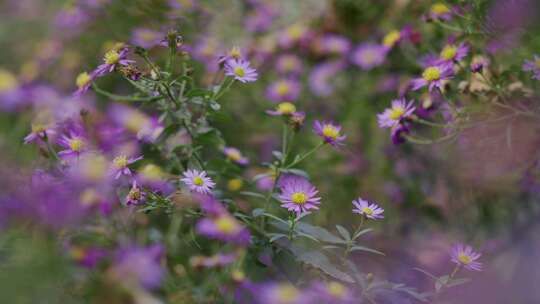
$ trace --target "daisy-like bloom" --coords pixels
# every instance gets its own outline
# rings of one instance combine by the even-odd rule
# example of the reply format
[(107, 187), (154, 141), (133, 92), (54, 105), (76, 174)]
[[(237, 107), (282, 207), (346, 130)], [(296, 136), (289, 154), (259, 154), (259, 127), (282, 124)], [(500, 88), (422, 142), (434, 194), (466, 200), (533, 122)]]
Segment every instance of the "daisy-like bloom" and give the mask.
[(379, 127), (384, 128), (389, 128), (397, 126), (401, 122), (412, 115), (416, 108), (413, 106), (413, 102), (412, 100), (408, 102), (403, 98), (401, 99), (393, 100), (391, 107), (386, 109), (381, 113), (377, 115)]
[(440, 2), (433, 4), (430, 8), (428, 15), (429, 19), (436, 20), (442, 20), (447, 21), (451, 19), (452, 15), (452, 11), (450, 7), (449, 7), (445, 4), (441, 2)]
[(440, 64), (436, 65), (430, 66), (424, 69), (420, 78), (413, 79), (411, 83), (412, 87), (412, 90), (417, 90), (425, 86), (429, 86), (429, 91), (432, 91), (435, 87), (440, 89), (443, 85), (444, 81), (451, 78), (453, 74), (452, 64)]
[(317, 282), (309, 289), (313, 290), (311, 295), (313, 299), (318, 299), (319, 301), (324, 298), (324, 303), (353, 303), (354, 296), (349, 288), (342, 284), (336, 281), (331, 281), (329, 282)]
[(258, 74), (254, 68), (250, 67), (250, 63), (248, 61), (240, 59), (234, 59), (228, 60), (225, 64), (225, 75), (233, 77), (237, 80), (243, 83), (249, 82), (253, 82), (257, 80)]
[(159, 45), (165, 35), (163, 32), (157, 31), (147, 28), (138, 28), (133, 30), (132, 34), (131, 43), (138, 46), (148, 49), (153, 47)]
[(24, 139), (24, 144), (28, 144), (37, 140), (43, 140), (47, 138), (56, 133), (52, 128), (46, 125), (37, 123), (31, 125), (31, 131)]
[(315, 121), (313, 125), (313, 129), (316, 134), (323, 138), (324, 142), (329, 144), (335, 146), (343, 145), (343, 141), (345, 140), (346, 136), (341, 134), (341, 126), (331, 122), (327, 122)]
[(386, 57), (387, 51), (385, 47), (381, 45), (377, 44), (369, 43), (365, 43), (360, 45), (353, 51), (352, 58), (352, 62), (359, 66), (364, 70), (370, 70), (375, 67), (381, 65), (384, 61)]
[(129, 158), (128, 156), (122, 154), (115, 157), (112, 162), (112, 175), (114, 175), (115, 179), (117, 179), (122, 175), (130, 176), (133, 174), (132, 173), (128, 166), (137, 161), (142, 159), (143, 157), (141, 156), (133, 158)]
[(137, 183), (136, 181), (133, 181), (130, 189), (125, 199), (126, 203), (126, 205), (137, 205), (143, 202), (144, 202), (145, 198), (146, 198), (146, 194), (142, 189)]
[(226, 54), (219, 57), (218, 60), (219, 64), (224, 63), (230, 60), (240, 60), (243, 58), (241, 49), (240, 48), (235, 46), (236, 47), (231, 48)]
[(532, 78), (538, 80), (540, 80), (540, 58), (539, 56), (535, 54), (533, 60), (525, 60), (524, 64), (522, 68), (525, 71), (532, 72), (533, 74)]
[(393, 30), (389, 32), (383, 37), (382, 44), (387, 50), (388, 50), (394, 47), (402, 38), (402, 32), (401, 32), (397, 30)]
[(58, 144), (64, 147), (66, 149), (59, 152), (58, 155), (64, 158), (65, 157), (78, 156), (87, 149), (87, 144), (86, 140), (80, 132), (71, 131), (69, 136), (64, 135), (59, 139)]
[(128, 47), (124, 47), (122, 48), (114, 48), (105, 53), (103, 60), (104, 63), (97, 67), (95, 71), (92, 74), (96, 77), (100, 77), (108, 73), (112, 72), (119, 66), (126, 66), (135, 62), (135, 61), (127, 59)]
[(270, 100), (276, 102), (291, 102), (297, 99), (300, 93), (301, 87), (300, 83), (294, 79), (288, 79), (285, 78), (277, 80), (275, 83), (270, 84), (266, 91), (266, 97)]
[(232, 147), (224, 147), (222, 151), (229, 160), (240, 165), (247, 165), (249, 162), (248, 158), (247, 158), (241, 154), (240, 150), (236, 148)]
[(482, 271), (482, 263), (475, 261), (480, 258), (481, 254), (473, 250), (471, 246), (461, 244), (457, 244), (452, 248), (451, 255), (451, 261), (469, 270), (478, 271)]
[(273, 283), (271, 284), (266, 284), (260, 287), (260, 292), (257, 292), (257, 297), (260, 301), (261, 304), (301, 304), (310, 303), (310, 302), (306, 294), (289, 283)]
[(279, 103), (276, 107), (275, 110), (267, 110), (266, 113), (273, 116), (289, 116), (296, 112), (296, 107), (293, 103), (287, 102), (281, 102), (283, 103)]
[(304, 178), (299, 176), (285, 176), (280, 179), (279, 184), (281, 191), (279, 198), (282, 202), (281, 206), (287, 209), (287, 210), (296, 212), (298, 215), (313, 209), (317, 210), (319, 207), (321, 198), (316, 196), (318, 192), (315, 187)]
[(352, 205), (353, 203), (353, 213), (356, 213), (365, 216), (366, 218), (373, 219), (381, 219), (385, 217), (383, 215), (384, 209), (380, 208), (377, 204), (373, 203), (370, 204), (369, 202), (360, 198), (356, 199), (358, 200), (353, 200)]
[(74, 96), (80, 96), (87, 92), (92, 83), (94, 79), (94, 75), (93, 74), (89, 74), (86, 72), (81, 72), (77, 77), (75, 83), (76, 81), (77, 90), (74, 94)]
[(330, 34), (322, 37), (316, 40), (314, 44), (317, 51), (324, 54), (330, 54), (341, 55), (345, 54), (349, 52), (351, 48), (351, 44), (349, 40), (345, 37), (340, 35)]
[(186, 184), (189, 188), (192, 191), (203, 194), (210, 194), (212, 189), (215, 185), (215, 184), (210, 177), (208, 177), (206, 172), (193, 169), (189, 169), (183, 173), (184, 177), (180, 180)]
[(283, 54), (278, 57), (276, 61), (276, 69), (278, 73), (286, 75), (299, 75), (303, 69), (303, 65), (301, 59), (297, 55), (291, 54)]
[(449, 44), (445, 45), (441, 52), (439, 56), (439, 59), (441, 63), (455, 62), (458, 62), (464, 58), (467, 54), (469, 50), (469, 48), (466, 44), (462, 42), (461, 44), (457, 45), (453, 44)]
[(207, 237), (233, 243), (239, 245), (243, 246), (248, 244), (250, 240), (250, 233), (240, 222), (226, 212), (224, 212), (215, 217), (209, 217), (201, 219), (196, 225), (196, 229), (198, 233)]
[(309, 38), (310, 34), (309, 28), (305, 25), (300, 23), (296, 23), (289, 26), (281, 32), (278, 36), (278, 42), (280, 46), (286, 49), (291, 47), (297, 43), (304, 41)]

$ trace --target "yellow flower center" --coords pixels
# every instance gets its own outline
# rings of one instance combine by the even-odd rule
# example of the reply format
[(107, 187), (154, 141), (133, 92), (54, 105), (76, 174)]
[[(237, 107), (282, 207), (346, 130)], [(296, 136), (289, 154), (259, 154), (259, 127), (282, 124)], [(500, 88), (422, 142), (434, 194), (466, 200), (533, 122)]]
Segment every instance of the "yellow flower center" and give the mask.
[(339, 131), (334, 126), (330, 125), (325, 125), (323, 128), (322, 133), (324, 136), (330, 138), (334, 140), (339, 136)]
[(290, 92), (290, 87), (288, 83), (284, 81), (282, 81), (277, 84), (276, 90), (277, 94), (281, 96), (285, 95)]
[(297, 289), (295, 287), (288, 285), (283, 285), (285, 286), (280, 286), (276, 292), (277, 297), (279, 301), (280, 302), (289, 303), (293, 303), (299, 297), (299, 293)]
[(390, 32), (383, 38), (383, 45), (387, 47), (391, 47), (395, 45), (396, 42), (400, 39), (401, 35), (399, 31), (395, 30), (394, 30)]
[(143, 114), (137, 111), (134, 111), (127, 114), (128, 116), (124, 123), (125, 127), (132, 132), (138, 132), (145, 126), (150, 123), (148, 117), (147, 117)]
[(330, 294), (335, 297), (343, 297), (346, 291), (346, 288), (341, 284), (337, 282), (331, 282), (327, 285), (327, 289)]
[(126, 156), (122, 155), (120, 156), (118, 156), (113, 159), (113, 164), (118, 168), (123, 168), (127, 167), (128, 163), (128, 160)]
[(109, 50), (104, 56), (104, 61), (105, 63), (110, 65), (118, 63), (118, 62), (120, 59), (120, 54), (115, 50)]
[(163, 178), (164, 174), (160, 167), (157, 166), (153, 164), (148, 164), (141, 170), (141, 174), (146, 178), (152, 180), (159, 180)]
[(294, 40), (301, 38), (304, 32), (304, 28), (303, 26), (299, 24), (296, 24), (289, 27), (286, 32), (288, 36), (292, 39), (296, 39)]
[(86, 178), (92, 180), (99, 180), (104, 177), (107, 171), (107, 163), (106, 159), (102, 156), (96, 155), (92, 155), (81, 159), (80, 170), (81, 174)]
[(471, 257), (467, 255), (463, 254), (461, 254), (458, 256), (458, 260), (462, 263), (466, 265), (470, 264), (472, 261)]
[(31, 127), (31, 132), (35, 134), (45, 132), (46, 128), (43, 124), (32, 124)]
[(439, 15), (446, 14), (450, 12), (450, 8), (446, 5), (442, 3), (437, 3), (431, 6), (431, 12), (434, 14)]
[(427, 81), (432, 81), (439, 80), (441, 75), (441, 74), (440, 70), (436, 67), (427, 67), (422, 74), (423, 79)]
[(401, 116), (405, 113), (405, 109), (402, 107), (393, 107), (389, 115), (389, 118), (392, 120), (397, 120), (401, 118)]
[(130, 200), (140, 200), (141, 198), (141, 193), (140, 188), (133, 188), (129, 191), (128, 196)]
[(232, 149), (227, 152), (227, 157), (231, 160), (237, 162), (241, 160), (242, 158), (242, 156), (240, 152), (236, 150)]
[(218, 218), (215, 223), (217, 229), (221, 232), (225, 234), (229, 234), (234, 232), (237, 230), (237, 226), (234, 220), (231, 218), (227, 216), (223, 216), (219, 218)]
[(372, 215), (374, 213), (373, 209), (372, 209), (368, 207), (363, 207), (362, 210), (363, 213), (367, 215)]
[(454, 58), (456, 56), (457, 52), (457, 47), (453, 45), (448, 45), (444, 47), (440, 54), (440, 57), (446, 60), (450, 60)]
[(83, 72), (78, 75), (76, 79), (76, 84), (78, 88), (81, 88), (85, 86), (91, 81), (91, 77), (90, 76), (87, 72)]
[(234, 70), (234, 74), (239, 77), (244, 77), (245, 75), (245, 70), (241, 67), (235, 67)]
[(0, 92), (5, 92), (14, 89), (18, 86), (18, 82), (17, 80), (10, 72), (0, 69)]
[(199, 176), (195, 176), (192, 180), (194, 185), (198, 186), (202, 186), (204, 184), (204, 180), (200, 177)]
[(240, 59), (241, 57), (241, 52), (239, 48), (238, 47), (234, 47), (230, 50), (229, 55), (229, 56), (236, 59)]
[(98, 202), (99, 198), (99, 196), (96, 190), (94, 189), (86, 189), (81, 193), (80, 198), (80, 203), (81, 201), (82, 205), (89, 206), (94, 204)]
[(306, 202), (308, 198), (306, 194), (302, 192), (296, 192), (291, 195), (291, 199), (293, 203), (298, 204), (302, 204), (306, 203)]
[(228, 190), (233, 191), (237, 191), (241, 189), (243, 185), (243, 181), (239, 178), (235, 178), (228, 181), (227, 186)]
[(69, 146), (71, 150), (76, 152), (80, 152), (83, 146), (83, 141), (79, 138), (74, 138), (69, 141)]
[(538, 59), (535, 60), (535, 64), (540, 70), (540, 58)]
[(245, 273), (239, 270), (233, 270), (231, 274), (231, 277), (236, 281), (243, 281), (245, 278)]
[(282, 114), (291, 114), (297, 111), (295, 105), (289, 102), (285, 102), (283, 103), (278, 104), (277, 108), (277, 112), (281, 113)]

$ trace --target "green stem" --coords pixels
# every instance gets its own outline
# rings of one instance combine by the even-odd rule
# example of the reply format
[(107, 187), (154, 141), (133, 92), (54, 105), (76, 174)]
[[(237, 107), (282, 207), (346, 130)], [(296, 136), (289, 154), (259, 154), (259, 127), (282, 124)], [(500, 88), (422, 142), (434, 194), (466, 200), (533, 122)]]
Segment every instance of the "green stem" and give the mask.
[(234, 78), (230, 77), (226, 77), (221, 85), (219, 90), (214, 96), (214, 100), (216, 100), (216, 101), (231, 87), (234, 82)]
[(97, 86), (98, 85), (94, 83), (93, 82), (92, 87), (95, 92), (99, 94), (117, 101), (142, 101), (140, 102), (152, 101), (162, 99), (162, 97), (160, 96), (144, 97), (130, 96), (126, 96), (114, 94), (103, 90)]
[(285, 167), (285, 169), (289, 169), (296, 165), (308, 157), (322, 147), (325, 143), (323, 142), (321, 142), (311, 150), (306, 153), (302, 155), (290, 164)]

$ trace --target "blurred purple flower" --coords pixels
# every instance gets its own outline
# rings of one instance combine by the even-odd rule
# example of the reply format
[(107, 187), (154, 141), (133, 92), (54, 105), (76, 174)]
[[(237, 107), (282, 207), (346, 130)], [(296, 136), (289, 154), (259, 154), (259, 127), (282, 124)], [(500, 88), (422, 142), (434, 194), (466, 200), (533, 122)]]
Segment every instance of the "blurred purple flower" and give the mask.
[(353, 52), (351, 58), (352, 62), (359, 66), (364, 70), (370, 70), (375, 67), (381, 65), (385, 60), (387, 52), (386, 48), (382, 45), (370, 43), (363, 43), (356, 48)]
[(225, 212), (213, 217), (207, 217), (202, 219), (197, 223), (196, 228), (197, 232), (202, 235), (227, 242), (231, 242), (238, 245), (244, 246), (248, 244), (250, 240), (250, 232), (232, 216)]
[(135, 288), (142, 287), (149, 289), (153, 289), (159, 286), (164, 276), (165, 271), (160, 264), (160, 260), (164, 254), (164, 248), (160, 245), (154, 245), (149, 247), (144, 247), (132, 246), (120, 249), (115, 260), (115, 261), (110, 270), (112, 276), (127, 287)]
[(540, 80), (540, 58), (539, 56), (535, 54), (533, 60), (525, 60), (523, 67), (522, 67), (524, 71), (532, 72), (533, 73), (532, 78), (538, 80)]
[(266, 91), (266, 97), (270, 100), (274, 102), (290, 102), (294, 101), (298, 98), (300, 93), (301, 87), (300, 83), (296, 79), (290, 78), (283, 78), (276, 81), (269, 85)]

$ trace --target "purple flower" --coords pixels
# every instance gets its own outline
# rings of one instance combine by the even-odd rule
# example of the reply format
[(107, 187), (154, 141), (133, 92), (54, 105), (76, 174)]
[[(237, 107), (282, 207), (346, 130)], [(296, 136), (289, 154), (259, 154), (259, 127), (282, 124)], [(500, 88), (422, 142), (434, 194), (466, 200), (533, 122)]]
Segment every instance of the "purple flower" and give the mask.
[(321, 53), (325, 54), (329, 54), (344, 55), (350, 51), (351, 45), (350, 41), (345, 37), (340, 35), (332, 34), (328, 34), (319, 39), (315, 40), (315, 48)]
[(345, 66), (345, 62), (341, 60), (333, 60), (335, 61), (324, 62), (317, 65), (313, 68), (309, 77), (309, 85), (314, 95), (321, 97), (329, 96), (333, 92), (334, 88), (333, 80), (335, 79), (336, 74), (340, 72)]
[(287, 209), (287, 210), (296, 212), (298, 215), (313, 209), (317, 210), (319, 207), (321, 198), (316, 196), (318, 192), (315, 187), (304, 178), (299, 176), (285, 176), (280, 179), (279, 184), (281, 191), (279, 198), (282, 202), (281, 206)]
[(386, 57), (387, 51), (385, 47), (381, 45), (377, 44), (369, 43), (363, 43), (356, 48), (353, 52), (352, 57), (352, 62), (359, 66), (364, 70), (370, 70), (375, 67), (381, 65), (384, 61)]
[(236, 253), (225, 254), (220, 253), (213, 256), (208, 257), (202, 256), (193, 256), (190, 260), (190, 265), (195, 268), (201, 268), (199, 267), (209, 268), (222, 267), (230, 264), (237, 260), (238, 257)]
[(266, 113), (273, 116), (288, 116), (292, 115), (297, 112), (296, 111), (296, 107), (293, 103), (287, 102), (281, 102), (283, 103), (279, 103), (276, 107), (275, 110), (267, 110)]
[(393, 99), (391, 107), (386, 109), (381, 113), (377, 115), (379, 127), (384, 128), (389, 128), (394, 127), (401, 123), (405, 119), (411, 116), (415, 110), (415, 108), (412, 101), (407, 102), (404, 98), (400, 99), (394, 100)]
[(132, 173), (128, 166), (137, 161), (142, 159), (143, 157), (141, 156), (133, 158), (129, 158), (128, 156), (122, 154), (115, 157), (112, 162), (111, 174), (114, 175), (115, 179), (117, 179), (122, 175), (130, 176), (133, 174)]
[(372, 219), (381, 219), (385, 217), (383, 215), (384, 209), (380, 208), (377, 204), (371, 203), (371, 204), (367, 201), (360, 198), (356, 199), (358, 200), (353, 200), (352, 205), (353, 203), (353, 213), (357, 213), (358, 214), (363, 215), (367, 218)]
[(131, 205), (137, 205), (143, 202), (144, 202), (145, 198), (146, 198), (146, 194), (138, 184), (137, 186), (137, 181), (136, 183), (135, 179), (131, 185), (131, 188), (126, 196), (126, 205), (130, 206)]
[(45, 138), (49, 138), (52, 135), (56, 133), (52, 128), (44, 124), (33, 123), (31, 126), (31, 131), (24, 139), (24, 144), (28, 144), (37, 140), (44, 140)]
[(117, 255), (116, 260), (110, 271), (112, 277), (128, 287), (136, 288), (141, 287), (152, 289), (159, 286), (166, 271), (161, 267), (160, 262), (164, 252), (162, 246), (158, 245), (154, 245), (149, 247), (130, 247), (121, 249)]
[(235, 60), (237, 59), (233, 59), (225, 62), (225, 75), (233, 77), (237, 80), (243, 83), (249, 82), (253, 82), (257, 80), (258, 75), (255, 69), (250, 67), (250, 62), (241, 59)]
[(312, 302), (309, 296), (302, 291), (298, 289), (289, 283), (268, 283), (261, 286), (257, 286), (254, 291), (255, 295), (259, 301), (258, 303), (263, 304), (299, 304), (318, 303), (322, 302)]
[(271, 26), (273, 21), (278, 14), (276, 10), (272, 7), (266, 3), (258, 2), (252, 10), (246, 16), (244, 24), (246, 29), (251, 32), (261, 32), (267, 30)]
[(523, 67), (522, 67), (524, 71), (528, 71), (533, 73), (532, 79), (540, 80), (540, 58), (539, 56), (535, 54), (533, 60), (525, 60)]
[(231, 161), (236, 163), (240, 165), (247, 165), (249, 162), (249, 160), (241, 154), (240, 150), (236, 148), (232, 147), (223, 147), (223, 152), (227, 158)]
[(319, 121), (315, 121), (313, 125), (313, 129), (316, 134), (323, 138), (324, 142), (336, 147), (343, 144), (344, 139), (345, 141), (346, 136), (341, 134), (341, 126), (331, 122)]
[(155, 46), (159, 45), (163, 38), (164, 33), (150, 29), (146, 28), (138, 28), (133, 30), (131, 41), (132, 44), (145, 48), (151, 48)]
[(469, 48), (466, 44), (462, 42), (458, 45), (453, 44), (449, 44), (445, 45), (441, 52), (439, 56), (439, 62), (442, 63), (447, 63), (458, 62), (460, 61), (468, 54)]
[(392, 48), (399, 42), (403, 39), (405, 35), (402, 31), (394, 30), (393, 30), (389, 32), (383, 37), (382, 44), (388, 51)]
[(404, 143), (405, 141), (405, 137), (404, 135), (409, 133), (409, 127), (404, 123), (400, 123), (392, 127), (391, 132), (391, 138), (394, 145), (398, 145)]
[(447, 21), (451, 19), (453, 13), (451, 8), (449, 7), (445, 4), (441, 2), (440, 2), (433, 4), (430, 8), (428, 15), (429, 18), (435, 20), (442, 20)]
[(278, 44), (285, 49), (287, 49), (299, 42), (305, 41), (311, 34), (308, 27), (305, 25), (300, 23), (296, 23), (289, 26), (282, 31), (278, 36)]
[(250, 236), (249, 231), (232, 216), (225, 212), (215, 217), (209, 217), (201, 219), (197, 224), (196, 227), (197, 232), (202, 235), (227, 242), (231, 242), (240, 245), (247, 245), (250, 240)]
[(64, 135), (59, 139), (58, 143), (66, 149), (61, 151), (57, 154), (64, 158), (74, 156), (78, 156), (88, 148), (87, 146), (88, 144), (86, 139), (81, 132), (71, 130), (69, 136)]
[(291, 54), (283, 54), (278, 57), (276, 61), (276, 69), (278, 73), (285, 75), (298, 75), (302, 72), (303, 66), (301, 59), (297, 55)]
[(457, 244), (452, 248), (451, 255), (451, 261), (457, 264), (457, 265), (462, 266), (469, 270), (478, 271), (482, 271), (482, 263), (475, 261), (482, 255), (479, 253), (474, 251), (471, 246), (466, 246), (462, 244)]
[(268, 99), (274, 102), (290, 102), (295, 101), (298, 97), (300, 93), (301, 87), (300, 83), (294, 79), (288, 79), (284, 78), (278, 80), (274, 83), (270, 84), (266, 91), (266, 95)]
[(332, 303), (354, 303), (354, 298), (353, 294), (349, 288), (343, 284), (336, 281), (331, 281), (327, 282), (317, 282), (312, 285), (310, 289), (311, 290), (310, 295), (313, 300), (317, 299), (317, 302)]
[(76, 81), (77, 90), (74, 94), (74, 96), (78, 97), (83, 95), (83, 94), (87, 92), (92, 83), (95, 78), (95, 74), (89, 74), (86, 72), (82, 72), (77, 76)]
[(184, 178), (179, 179), (187, 185), (190, 190), (202, 194), (210, 194), (212, 189), (215, 185), (215, 184), (210, 177), (208, 177), (206, 172), (193, 169), (189, 169), (183, 173)]
[(98, 66), (92, 74), (96, 77), (100, 77), (106, 74), (114, 71), (119, 65), (123, 66), (127, 66), (127, 65), (135, 62), (127, 59), (128, 47), (124, 47), (122, 48), (114, 48), (109, 51), (105, 54), (103, 59), (104, 63)]
[(438, 65), (430, 66), (425, 69), (422, 74), (422, 77), (418, 78), (412, 80), (411, 84), (412, 86), (412, 90), (417, 90), (425, 86), (429, 86), (429, 91), (432, 91), (435, 87), (440, 89), (443, 85), (443, 81), (450, 79), (453, 75), (453, 70), (451, 64), (440, 64)]

